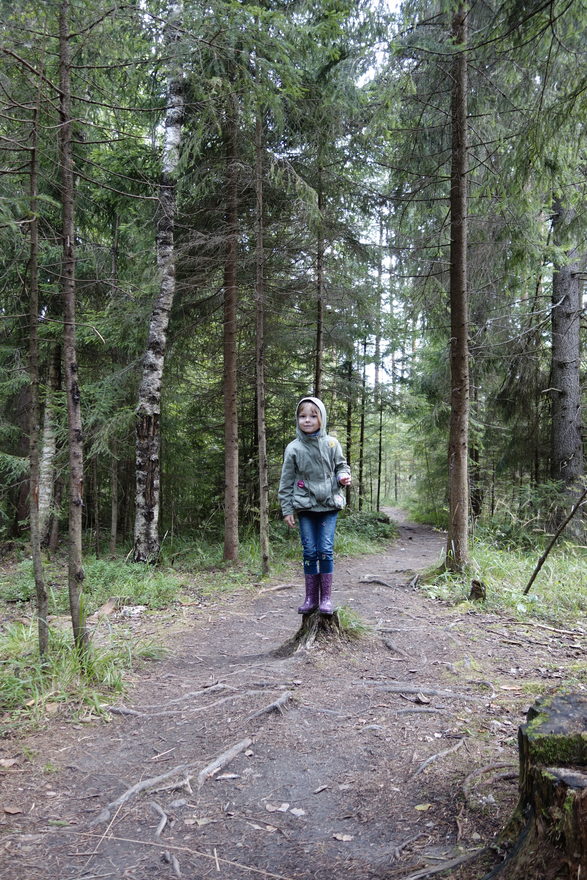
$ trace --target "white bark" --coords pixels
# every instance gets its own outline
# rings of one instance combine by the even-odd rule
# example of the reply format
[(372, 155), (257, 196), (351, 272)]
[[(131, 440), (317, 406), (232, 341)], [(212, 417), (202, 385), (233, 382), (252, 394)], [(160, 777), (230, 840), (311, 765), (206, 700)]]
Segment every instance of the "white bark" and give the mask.
[[(134, 560), (138, 562), (155, 561), (159, 552), (160, 466), (160, 423), (162, 379), (165, 359), (169, 318), (175, 293), (175, 262), (174, 229), (176, 204), (175, 177), (179, 160), (184, 110), (183, 80), (180, 66), (176, 61), (168, 80), (167, 103), (162, 159), (162, 169), (156, 229), (156, 251), (160, 282), (150, 321), (148, 341), (144, 359), (137, 411), (135, 544)], [(171, 53), (179, 40), (179, 27), (182, 20), (183, 6), (181, 2), (170, 4), (168, 21), (165, 31), (165, 43)]]

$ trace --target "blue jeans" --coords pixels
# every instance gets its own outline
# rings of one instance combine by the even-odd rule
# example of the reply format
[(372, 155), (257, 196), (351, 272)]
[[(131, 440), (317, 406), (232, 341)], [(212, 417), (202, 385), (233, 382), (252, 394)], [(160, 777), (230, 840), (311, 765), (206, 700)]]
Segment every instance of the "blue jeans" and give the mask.
[(298, 512), (298, 517), (300, 536), (302, 545), (304, 570), (304, 574), (332, 573), (334, 565), (333, 558), (334, 540), (338, 511), (320, 512)]

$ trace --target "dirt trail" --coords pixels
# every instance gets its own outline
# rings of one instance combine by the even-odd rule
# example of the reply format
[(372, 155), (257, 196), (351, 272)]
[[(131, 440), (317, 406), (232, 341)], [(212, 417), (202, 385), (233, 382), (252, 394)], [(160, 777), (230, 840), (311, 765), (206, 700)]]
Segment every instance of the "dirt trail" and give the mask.
[[(500, 829), (516, 800), (516, 780), (501, 767), (489, 774), (469, 775), (490, 765), (517, 764), (516, 731), (537, 691), (549, 689), (578, 655), (573, 639), (484, 613), (469, 614), (430, 599), (410, 585), (415, 573), (440, 559), (445, 536), (425, 527), (411, 524), (392, 511), (400, 526), (399, 538), (378, 556), (337, 560), (335, 601), (355, 609), (374, 630), (369, 637), (337, 647), (313, 649), (282, 660), (272, 654), (297, 629), (301, 589), (238, 594), (190, 611), (167, 659), (146, 668), (109, 723), (75, 724), (53, 718), (47, 731), (22, 742), (4, 741), (0, 757), (18, 760), (1, 776), (0, 877), (34, 880), (189, 878), (220, 877), (226, 880), (261, 877), (331, 880), (402, 877), (481, 847)], [(160, 790), (137, 793), (105, 815), (103, 810), (136, 784), (185, 765), (193, 776), (190, 788), (168, 788), (187, 774), (180, 770), (157, 785)], [(198, 787), (197, 775), (215, 758), (245, 739), (251, 740), (228, 765)], [(283, 713), (253, 715), (286, 692), (292, 695)], [(470, 867), (450, 877), (482, 877)]]

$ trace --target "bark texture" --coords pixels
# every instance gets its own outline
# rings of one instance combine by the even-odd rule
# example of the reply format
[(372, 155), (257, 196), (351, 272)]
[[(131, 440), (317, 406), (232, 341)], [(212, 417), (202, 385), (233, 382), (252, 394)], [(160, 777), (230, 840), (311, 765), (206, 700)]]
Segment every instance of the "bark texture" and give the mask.
[(468, 560), (468, 518), (469, 498), (468, 475), (469, 373), (468, 328), (467, 263), (467, 60), (465, 48), (467, 39), (466, 8), (460, 6), (453, 18), (452, 36), (455, 47), (455, 55), (452, 67), (453, 76), (452, 91), (452, 152), (450, 210), (451, 243), (450, 248), (450, 300), (451, 322), (450, 357), (451, 379), (451, 408), (448, 458), (449, 476), (449, 521), (446, 560), (449, 568), (462, 571)]
[(64, 370), (67, 400), (69, 459), (69, 546), (68, 579), (70, 609), (75, 643), (80, 654), (86, 652), (89, 641), (81, 596), (84, 577), (82, 558), (83, 468), (83, 437), (81, 413), (81, 405), (76, 346), (76, 276), (74, 201), (74, 173), (72, 135), (69, 17), (69, 0), (63, 0), (60, 6), (59, 29), (60, 110), (59, 143), (59, 157), (61, 169), (62, 227), (62, 288), (64, 308), (64, 339), (63, 348)]
[(259, 531), (262, 574), (268, 575), (270, 568), (269, 519), (269, 487), (266, 430), (265, 347), (265, 301), (264, 278), (264, 234), (263, 211), (263, 131), (261, 115), (258, 110), (256, 121), (255, 147), (256, 165), (256, 279), (255, 294), (256, 316), (256, 387), (259, 485)]
[(41, 542), (44, 547), (48, 544), (52, 518), (55, 514), (54, 496), (55, 484), (55, 459), (57, 451), (57, 426), (55, 408), (55, 396), (60, 387), (61, 381), (61, 365), (62, 351), (60, 346), (56, 346), (50, 362), (44, 409), (42, 440), (40, 452), (39, 494), (39, 530)]
[[(185, 97), (180, 67), (175, 64), (168, 80), (167, 102), (162, 161), (162, 169), (156, 225), (156, 252), (160, 283), (151, 314), (147, 347), (144, 355), (136, 419), (135, 525), (134, 544), (134, 562), (156, 562), (160, 551), (159, 525), (161, 475), (160, 454), (161, 439), (160, 432), (161, 394), (169, 318), (175, 294), (175, 260), (174, 231), (176, 204), (175, 177), (179, 160)], [(169, 52), (173, 53), (173, 45), (178, 43), (182, 16), (182, 3), (170, 3), (168, 20), (165, 30), (165, 41)]]
[[(561, 481), (569, 501), (575, 503), (582, 490), (582, 478), (584, 474), (584, 461), (582, 439), (581, 391), (580, 370), (581, 363), (580, 324), (582, 305), (583, 282), (581, 273), (585, 260), (575, 249), (566, 249), (567, 260), (555, 266), (553, 274), (551, 323), (552, 339), (550, 389), (551, 401), (551, 471), (553, 479)], [(553, 220), (553, 243), (564, 249), (568, 236), (568, 228), (574, 217), (574, 212), (566, 209), (559, 201), (555, 201)], [(569, 526), (572, 536), (580, 539), (585, 529), (585, 517), (577, 516)], [(558, 525), (565, 514), (566, 505), (562, 505), (555, 517), (554, 526)]]
[(587, 865), (587, 737), (585, 729), (587, 714), (587, 696), (580, 692), (567, 692), (543, 699), (529, 710), (527, 723), (519, 728), (520, 784), (520, 798), (517, 811), (508, 831), (510, 836), (521, 828), (507, 876), (512, 880), (526, 880), (530, 877), (556, 877), (560, 880), (577, 880)]
[(36, 591), (36, 603), (39, 651), (41, 656), (45, 655), (48, 649), (48, 600), (41, 554), (41, 538), (39, 516), (39, 485), (40, 465), (39, 442), (40, 429), (38, 324), (39, 310), (38, 260), (39, 248), (38, 223), (38, 153), (37, 149), (38, 133), (38, 113), (36, 109), (33, 113), (30, 173), (30, 255), (28, 271), (29, 301), (29, 361), (30, 391), (29, 456), (30, 464), (29, 509), (31, 550)]
[(237, 562), (239, 551), (239, 519), (238, 500), (239, 478), (238, 417), (237, 305), (238, 199), (237, 160), (237, 130), (236, 107), (233, 103), (228, 109), (225, 130), (226, 158), (226, 212), (227, 244), (224, 277), (224, 372), (224, 441), (225, 445), (224, 528), (224, 560)]

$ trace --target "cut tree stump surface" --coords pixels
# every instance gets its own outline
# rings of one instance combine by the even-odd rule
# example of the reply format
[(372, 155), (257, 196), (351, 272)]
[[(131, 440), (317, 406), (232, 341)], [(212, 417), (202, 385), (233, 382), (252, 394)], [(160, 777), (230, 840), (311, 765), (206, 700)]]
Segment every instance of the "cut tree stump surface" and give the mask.
[[(579, 680), (587, 649), (584, 633), (568, 625), (564, 631), (489, 613), (481, 606), (452, 606), (430, 599), (415, 587), (417, 573), (440, 562), (447, 537), (433, 529), (400, 520), (399, 537), (376, 556), (336, 559), (334, 604), (347, 606), (372, 627), (371, 636), (329, 648), (318, 645), (281, 659), (274, 654), (301, 626), (296, 609), (303, 597), (303, 579), (297, 568), (252, 593), (249, 589), (212, 599), (200, 596), (196, 575), (184, 590), (190, 602), (161, 612), (129, 618), (116, 612), (93, 623), (96, 644), (111, 627), (121, 639), (142, 644), (163, 641), (170, 650), (165, 660), (143, 664), (127, 676), (127, 692), (109, 697), (114, 710), (107, 724), (83, 706), (77, 716), (67, 704), (49, 702), (41, 728), (25, 736), (0, 739), (0, 879), (5, 880), (87, 880), (98, 877), (129, 880), (282, 878), (297, 880), (397, 880), (447, 867), (449, 880), (478, 880), (496, 864), (485, 856), (485, 846), (495, 840), (517, 805), (517, 732), (538, 693), (554, 694), (569, 676)], [(296, 582), (298, 589), (260, 592), (273, 585)]]

